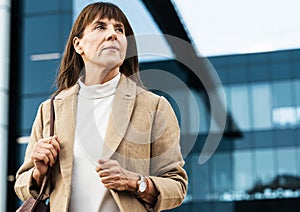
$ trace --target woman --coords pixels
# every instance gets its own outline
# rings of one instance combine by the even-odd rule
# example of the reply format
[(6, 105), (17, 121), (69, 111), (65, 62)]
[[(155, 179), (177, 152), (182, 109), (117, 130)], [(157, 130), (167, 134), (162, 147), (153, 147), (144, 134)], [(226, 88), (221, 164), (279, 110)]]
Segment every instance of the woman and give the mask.
[[(51, 185), (49, 184), (45, 198), (50, 197), (50, 211), (159, 211), (176, 207), (180, 205), (185, 197), (187, 185), (187, 175), (183, 168), (184, 162), (181, 155), (179, 141), (180, 134), (176, 117), (169, 103), (163, 98), (143, 89), (138, 75), (138, 60), (136, 54), (136, 45), (131, 27), (126, 17), (118, 7), (109, 3), (98, 2), (89, 5), (82, 10), (72, 28), (62, 60), (57, 81), (58, 87), (54, 101), (55, 117), (55, 133), (54, 137), (49, 137), (49, 122), (50, 100), (45, 101), (41, 104), (34, 122), (30, 142), (27, 148), (24, 162), (18, 171), (15, 186), (16, 194), (23, 200), (37, 196), (42, 180), (50, 165), (51, 169)], [(95, 156), (99, 160), (95, 166)]]

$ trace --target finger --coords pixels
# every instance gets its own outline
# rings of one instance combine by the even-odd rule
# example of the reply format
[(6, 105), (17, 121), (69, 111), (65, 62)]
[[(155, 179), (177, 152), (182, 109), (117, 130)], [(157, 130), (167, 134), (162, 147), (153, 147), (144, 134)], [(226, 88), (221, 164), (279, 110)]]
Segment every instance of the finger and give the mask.
[(33, 161), (44, 161), (45, 165), (49, 165), (53, 166), (57, 155), (57, 153), (55, 149), (52, 144), (48, 144), (49, 142), (51, 143), (51, 140), (44, 139), (40, 139), (39, 142), (35, 144), (33, 148), (33, 152), (31, 157)]
[[(52, 163), (55, 162), (58, 152), (56, 148), (55, 149), (55, 144), (53, 144), (54, 142), (53, 140), (48, 140), (46, 144), (46, 142), (37, 147), (36, 147), (35, 151), (40, 152), (46, 154), (47, 158), (48, 156), (51, 162), (51, 166), (55, 164)], [(56, 144), (57, 142), (55, 140)]]
[(103, 159), (99, 159), (98, 162), (100, 164), (104, 164), (110, 161), (110, 159), (102, 158)]
[(61, 142), (60, 138), (56, 135), (55, 135), (51, 138), (55, 139), (58, 143), (59, 145)]
[(45, 156), (45, 154), (38, 152), (36, 152), (33, 157), (33, 161), (36, 162), (42, 162), (46, 165), (48, 165), (49, 161), (49, 158)]
[(106, 188), (109, 189), (114, 189), (119, 188), (113, 183), (103, 183)]
[(54, 166), (55, 163), (57, 158), (58, 152), (54, 146), (50, 144), (48, 151), (49, 150), (50, 151), (53, 158), (53, 162), (52, 160), (51, 163), (52, 161), (51, 166)]
[(57, 136), (55, 137), (57, 138), (53, 137), (50, 141), (50, 144), (52, 144), (57, 152), (60, 152), (60, 142)]
[(102, 183), (105, 184), (113, 183), (115, 180), (112, 178), (114, 177), (108, 176), (104, 177), (102, 177), (101, 180)]
[(108, 177), (110, 174), (110, 172), (109, 172), (105, 170), (105, 171), (102, 170), (98, 172), (98, 174), (101, 178), (106, 177)]
[[(57, 140), (52, 137), (46, 139), (42, 139), (37, 143), (36, 147), (42, 149), (46, 149), (50, 150), (55, 158), (56, 158), (56, 156), (60, 150), (60, 146)], [(38, 151), (40, 151), (39, 149)]]
[(96, 166), (95, 171), (98, 172), (102, 169), (98, 166)]
[(116, 166), (113, 164), (100, 164), (98, 167), (99, 171), (101, 171), (114, 172), (114, 170)]
[(44, 162), (46, 164), (49, 162), (44, 160), (45, 155), (39, 152), (34, 152), (31, 157), (32, 159), (32, 161), (37, 162)]
[(60, 138), (56, 135), (54, 135), (51, 137), (55, 139), (60, 143), (61, 142)]
[(119, 175), (114, 175), (110, 174), (110, 175), (102, 177), (101, 176), (101, 181), (104, 183), (111, 183), (116, 182), (114, 183), (118, 182), (123, 181), (123, 178)]
[(47, 138), (43, 138), (38, 141), (39, 144), (44, 143), (48, 143), (50, 139), (51, 141), (52, 137), (45, 137)]
[(120, 191), (125, 190), (125, 185), (124, 185), (120, 183), (112, 182), (108, 182), (110, 183), (105, 183), (104, 186), (109, 189), (113, 189), (118, 190)]
[(34, 144), (34, 148), (37, 149), (41, 149), (49, 147), (49, 143), (50, 139), (48, 138), (46, 139), (41, 139), (36, 143)]
[(100, 169), (111, 169), (113, 167), (120, 167), (119, 163), (115, 160), (104, 160), (100, 159), (99, 161), (99, 165)]
[(108, 161), (104, 163), (99, 163), (97, 167), (99, 168), (99, 170), (109, 169), (112, 165), (108, 162), (110, 161)]
[(53, 166), (55, 162), (55, 154), (54, 156), (51, 150), (51, 147), (52, 147), (52, 150), (55, 151), (52, 146), (51, 144), (50, 146), (51, 146), (49, 149), (41, 149), (39, 153), (44, 154), (44, 158), (48, 158), (48, 164), (51, 166)]

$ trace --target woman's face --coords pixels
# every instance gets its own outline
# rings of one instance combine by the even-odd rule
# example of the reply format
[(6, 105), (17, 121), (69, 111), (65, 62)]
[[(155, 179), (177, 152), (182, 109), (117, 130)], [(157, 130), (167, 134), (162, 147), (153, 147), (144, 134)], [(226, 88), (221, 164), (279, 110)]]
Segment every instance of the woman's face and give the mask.
[(82, 38), (74, 37), (73, 43), (75, 50), (78, 54), (80, 54), (85, 64), (89, 63), (95, 65), (107, 68), (115, 68), (121, 66), (126, 56), (127, 42), (125, 34), (125, 29), (123, 23), (117, 22), (113, 19), (106, 19), (96, 19), (89, 25), (85, 29)]

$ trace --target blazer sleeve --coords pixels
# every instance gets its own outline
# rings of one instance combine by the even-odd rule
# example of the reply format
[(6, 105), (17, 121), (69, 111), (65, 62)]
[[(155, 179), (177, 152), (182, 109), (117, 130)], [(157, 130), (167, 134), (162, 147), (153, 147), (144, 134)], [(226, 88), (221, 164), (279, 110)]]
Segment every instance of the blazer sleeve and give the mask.
[(184, 161), (182, 157), (180, 146), (180, 131), (177, 119), (173, 110), (170, 104), (164, 97), (160, 97), (153, 123), (152, 130), (151, 152), (150, 169), (150, 177), (159, 193), (158, 199), (156, 204), (154, 207), (154, 211), (159, 211), (173, 208), (181, 205), (185, 197), (187, 190), (188, 178), (184, 168), (183, 170)]
[[(39, 191), (35, 190), (33, 186), (33, 180), (32, 176), (34, 167), (34, 163), (31, 159), (31, 155), (33, 146), (39, 139), (43, 138), (43, 108), (46, 105), (42, 104), (39, 107), (36, 117), (33, 124), (29, 143), (28, 144), (26, 149), (24, 161), (20, 168), (19, 169), (16, 174), (16, 181), (14, 186), (15, 192), (19, 198), (23, 201), (24, 201), (31, 197), (37, 197)], [(45, 192), (46, 194), (45, 198), (50, 195), (49, 194), (49, 188), (47, 188)]]

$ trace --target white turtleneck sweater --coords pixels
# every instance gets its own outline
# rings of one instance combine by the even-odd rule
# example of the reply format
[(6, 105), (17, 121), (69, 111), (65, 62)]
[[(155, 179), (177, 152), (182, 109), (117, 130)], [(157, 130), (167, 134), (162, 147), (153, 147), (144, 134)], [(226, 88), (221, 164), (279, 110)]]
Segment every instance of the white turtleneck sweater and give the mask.
[(98, 165), (98, 161), (101, 157), (107, 125), (111, 110), (113, 100), (117, 85), (120, 79), (120, 74), (119, 74), (111, 80), (105, 83), (89, 86), (87, 86), (79, 79), (80, 90), (78, 96), (77, 113), (74, 148), (73, 153), (74, 157), (72, 179), (72, 191), (69, 211), (74, 212), (78, 212), (87, 211), (91, 212), (102, 211), (119, 211), (119, 210), (114, 200), (102, 183), (100, 178), (94, 168)]

